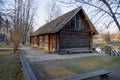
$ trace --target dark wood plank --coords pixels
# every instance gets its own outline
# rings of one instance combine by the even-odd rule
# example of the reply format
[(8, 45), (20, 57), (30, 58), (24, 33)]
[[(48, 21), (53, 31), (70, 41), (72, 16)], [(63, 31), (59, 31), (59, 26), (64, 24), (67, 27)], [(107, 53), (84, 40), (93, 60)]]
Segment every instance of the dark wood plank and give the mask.
[(21, 53), (19, 54), (21, 63), (24, 76), (24, 79), (27, 80), (37, 80), (37, 79), (32, 69), (26, 59), (25, 59), (23, 54)]
[(98, 71), (90, 72), (82, 74), (74, 75), (64, 77), (55, 79), (53, 80), (83, 80), (92, 78), (104, 75), (110, 74), (110, 72), (105, 70), (100, 70)]
[(86, 48), (73, 48), (65, 49), (61, 49), (62, 52), (72, 53), (76, 53), (87, 52), (92, 52), (92, 50), (89, 50), (89, 47), (84, 47)]

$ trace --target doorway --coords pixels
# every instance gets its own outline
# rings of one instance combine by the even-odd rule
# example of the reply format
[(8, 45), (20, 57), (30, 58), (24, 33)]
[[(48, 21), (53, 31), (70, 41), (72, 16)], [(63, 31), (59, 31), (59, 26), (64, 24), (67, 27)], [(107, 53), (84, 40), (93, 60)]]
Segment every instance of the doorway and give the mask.
[(50, 52), (54, 52), (55, 50), (55, 35), (54, 34), (50, 34), (50, 44), (49, 45), (50, 49), (49, 47)]

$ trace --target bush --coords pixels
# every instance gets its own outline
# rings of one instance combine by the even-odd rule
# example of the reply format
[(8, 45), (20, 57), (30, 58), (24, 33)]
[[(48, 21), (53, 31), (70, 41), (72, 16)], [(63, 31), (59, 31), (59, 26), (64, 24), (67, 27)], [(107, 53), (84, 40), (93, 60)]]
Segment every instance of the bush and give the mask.
[(104, 46), (103, 49), (106, 54), (110, 54), (111, 56), (111, 46)]
[(120, 50), (120, 47), (117, 48)]

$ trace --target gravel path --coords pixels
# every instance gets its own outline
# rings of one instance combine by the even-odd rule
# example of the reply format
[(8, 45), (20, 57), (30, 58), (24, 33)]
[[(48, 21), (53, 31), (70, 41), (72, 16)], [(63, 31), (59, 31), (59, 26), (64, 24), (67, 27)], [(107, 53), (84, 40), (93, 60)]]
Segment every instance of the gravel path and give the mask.
[(49, 54), (37, 48), (27, 47), (29, 46), (23, 46), (23, 45), (19, 48), (22, 50), (24, 50), (25, 54), (24, 52), (24, 56), (28, 59), (29, 62), (37, 62), (41, 61), (50, 60), (63, 59), (75, 58), (82, 57), (95, 56), (104, 56), (105, 54), (91, 53), (77, 54), (73, 54), (67, 55), (69, 54), (60, 55), (53, 53), (55, 54)]
[(0, 48), (0, 50), (13, 50), (15, 48)]

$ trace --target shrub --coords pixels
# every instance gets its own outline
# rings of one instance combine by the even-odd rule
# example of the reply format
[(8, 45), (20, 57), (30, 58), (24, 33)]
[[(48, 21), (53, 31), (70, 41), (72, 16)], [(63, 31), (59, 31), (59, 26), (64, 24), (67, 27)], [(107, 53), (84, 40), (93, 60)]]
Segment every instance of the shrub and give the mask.
[(106, 54), (110, 54), (111, 56), (111, 46), (104, 46), (103, 49)]

